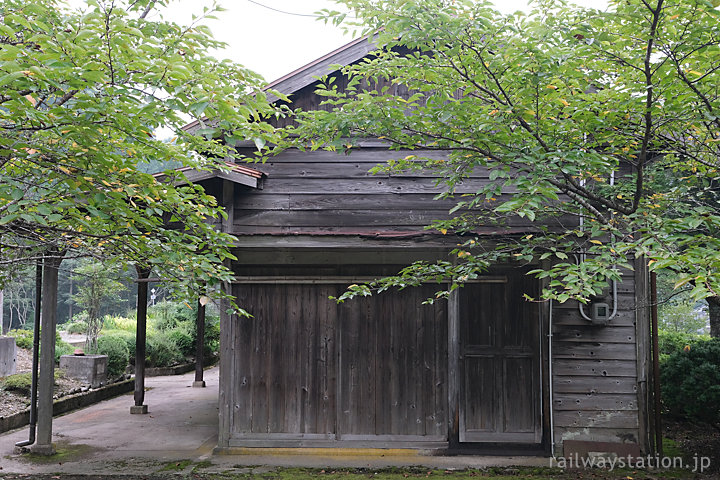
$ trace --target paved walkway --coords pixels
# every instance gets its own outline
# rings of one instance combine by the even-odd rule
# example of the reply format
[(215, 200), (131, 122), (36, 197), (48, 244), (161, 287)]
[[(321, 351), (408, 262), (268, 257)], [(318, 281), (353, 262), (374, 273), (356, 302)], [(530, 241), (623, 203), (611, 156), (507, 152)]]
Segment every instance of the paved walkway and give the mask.
[(150, 377), (146, 379), (147, 390), (145, 400), (150, 413), (143, 415), (130, 415), (129, 411), (133, 401), (132, 394), (124, 395), (54, 419), (53, 432), (58, 454), (52, 457), (41, 457), (13, 454), (14, 444), (27, 438), (27, 427), (0, 435), (0, 473), (52, 473), (101, 474), (115, 473), (138, 474), (171, 470), (211, 472), (246, 472), (274, 466), (375, 468), (418, 465), (441, 468), (458, 468), (513, 465), (548, 466), (548, 459), (533, 457), (479, 457), (471, 456), (437, 457), (406, 455), (382, 455), (359, 452), (350, 454), (345, 450), (323, 449), (321, 453), (310, 455), (293, 455), (291, 451), (279, 451), (272, 455), (267, 450), (261, 455), (213, 455), (213, 448), (217, 445), (218, 422), (218, 378), (219, 368), (215, 367), (205, 372), (206, 388), (193, 388), (194, 372), (182, 376)]

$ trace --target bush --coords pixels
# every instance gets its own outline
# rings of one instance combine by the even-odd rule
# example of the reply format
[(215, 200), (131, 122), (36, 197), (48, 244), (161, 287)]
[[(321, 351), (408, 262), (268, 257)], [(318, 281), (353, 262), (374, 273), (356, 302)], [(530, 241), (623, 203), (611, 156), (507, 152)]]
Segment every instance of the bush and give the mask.
[(183, 354), (175, 343), (163, 333), (158, 332), (147, 336), (146, 359), (148, 366), (155, 367), (165, 367), (175, 365), (183, 360)]
[(108, 376), (115, 377), (123, 374), (129, 362), (129, 353), (125, 339), (119, 336), (111, 335), (106, 335), (98, 338), (98, 354), (108, 355)]
[(65, 331), (70, 334), (86, 334), (88, 326), (85, 322), (77, 321), (73, 321), (67, 323), (62, 326)]
[(190, 356), (194, 354), (195, 350), (195, 343), (194, 339), (195, 335), (194, 329), (194, 325), (187, 322), (183, 322), (167, 332), (167, 338), (177, 346), (183, 356)]
[(136, 331), (136, 319), (134, 318), (106, 315), (103, 321), (103, 333), (110, 333), (111, 330), (116, 330), (133, 333)]
[(31, 387), (31, 373), (29, 372), (6, 376), (8, 377), (2, 380), (2, 385), (5, 390), (10, 391), (15, 391), (19, 392), (23, 394), (29, 394)]
[(15, 338), (17, 347), (25, 349), (32, 350), (33, 346), (33, 330), (28, 330), (19, 329), (15, 330), (10, 330), (7, 335)]
[(665, 408), (671, 415), (708, 423), (720, 426), (720, 340), (713, 339), (708, 341), (699, 341), (692, 344), (687, 348), (672, 354), (661, 366), (661, 379), (662, 397)]
[(55, 363), (58, 363), (62, 355), (70, 355), (74, 353), (75, 347), (66, 342), (62, 341), (63, 340), (56, 339), (55, 352)]
[(136, 336), (134, 332), (130, 332), (125, 330), (114, 330), (110, 331), (107, 331), (104, 336), (108, 336), (122, 339), (123, 340), (128, 351), (128, 355), (131, 362), (134, 359), (135, 355), (136, 340)]
[(660, 360), (663, 364), (672, 354), (683, 351), (686, 346), (691, 346), (699, 342), (705, 342), (711, 338), (707, 335), (703, 335), (666, 330), (659, 330), (658, 335)]
[(220, 336), (220, 328), (219, 317), (214, 316), (206, 318), (205, 333), (205, 348), (204, 353), (206, 357), (217, 354), (219, 350)]
[(161, 331), (170, 330), (176, 327), (183, 322), (194, 322), (197, 312), (196, 304), (191, 305), (190, 303), (180, 301), (176, 302), (164, 301), (150, 308), (148, 312), (148, 324), (153, 329)]
[[(3, 388), (8, 391), (16, 391), (26, 395), (30, 394), (32, 379), (31, 372), (26, 372), (12, 375), (5, 377), (0, 383)], [(54, 372), (54, 377), (56, 381), (64, 372), (56, 369)]]

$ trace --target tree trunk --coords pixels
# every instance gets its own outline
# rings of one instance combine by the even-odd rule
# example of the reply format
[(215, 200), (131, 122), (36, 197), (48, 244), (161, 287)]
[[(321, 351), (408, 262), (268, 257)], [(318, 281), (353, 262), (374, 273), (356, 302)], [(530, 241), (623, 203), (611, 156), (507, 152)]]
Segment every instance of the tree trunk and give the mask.
[(719, 295), (714, 297), (707, 297), (710, 328), (710, 333), (711, 337), (716, 338), (720, 338), (720, 299)]

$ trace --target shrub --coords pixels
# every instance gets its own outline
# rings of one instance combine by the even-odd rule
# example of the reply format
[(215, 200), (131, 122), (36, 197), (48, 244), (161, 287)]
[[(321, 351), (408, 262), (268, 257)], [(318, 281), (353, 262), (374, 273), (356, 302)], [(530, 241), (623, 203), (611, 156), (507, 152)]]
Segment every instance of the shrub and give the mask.
[(85, 322), (77, 321), (73, 321), (67, 323), (63, 325), (65, 331), (70, 334), (85, 334), (87, 331), (87, 325)]
[(155, 367), (162, 367), (171, 366), (178, 363), (184, 359), (182, 353), (176, 344), (163, 333), (158, 332), (147, 336), (146, 359), (148, 366)]
[(156, 330), (163, 331), (173, 329), (181, 323), (188, 321), (194, 322), (196, 316), (197, 308), (189, 303), (180, 301), (176, 302), (164, 301), (150, 308), (148, 312), (148, 323), (151, 328)]
[[(26, 372), (8, 376), (0, 381), (0, 385), (7, 391), (16, 391), (26, 395), (29, 395), (31, 389), (32, 379), (31, 372)], [(63, 375), (64, 372), (56, 369), (54, 372), (54, 379), (56, 380)]]
[(108, 356), (108, 376), (115, 377), (124, 373), (129, 361), (129, 353), (126, 340), (120, 336), (108, 335), (98, 338), (98, 353)]
[(661, 366), (661, 382), (663, 403), (668, 412), (673, 415), (720, 426), (720, 340), (713, 339), (708, 341), (695, 342), (688, 348), (672, 354)]
[(7, 335), (15, 338), (17, 347), (30, 350), (33, 348), (33, 330), (16, 329), (18, 330), (10, 330)]
[(220, 328), (219, 317), (208, 317), (206, 321), (205, 330), (205, 348), (204, 353), (206, 357), (215, 354), (219, 351), (220, 335)]
[(29, 394), (31, 387), (31, 372), (26, 372), (7, 376), (6, 378), (2, 380), (2, 385), (5, 390), (10, 391), (16, 391), (25, 394)]
[(699, 342), (704, 342), (711, 338), (707, 335), (703, 335), (680, 332), (668, 330), (659, 330), (658, 335), (660, 360), (662, 364), (673, 354), (681, 351), (687, 346), (691, 346)]
[(55, 362), (58, 363), (62, 355), (70, 355), (74, 353), (75, 347), (64, 341), (56, 339), (55, 352)]
[(188, 356), (193, 355), (195, 351), (194, 333), (194, 325), (187, 322), (183, 322), (167, 332), (167, 338), (177, 346), (183, 356)]
[(109, 334), (111, 330), (116, 330), (133, 333), (136, 331), (136, 319), (134, 318), (106, 315), (104, 318), (103, 329), (103, 333)]

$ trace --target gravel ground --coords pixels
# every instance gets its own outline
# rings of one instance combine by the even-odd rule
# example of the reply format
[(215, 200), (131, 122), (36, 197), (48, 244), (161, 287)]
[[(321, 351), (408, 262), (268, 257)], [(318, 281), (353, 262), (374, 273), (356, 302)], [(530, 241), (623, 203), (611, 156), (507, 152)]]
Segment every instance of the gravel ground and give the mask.
[[(0, 416), (6, 417), (27, 409), (30, 403), (29, 395), (20, 392), (12, 391), (7, 391), (0, 387)], [(81, 391), (89, 386), (82, 382), (61, 376), (55, 381), (55, 398), (61, 398)], [(16, 373), (23, 373), (30, 372), (32, 368), (32, 352), (25, 349), (17, 348)]]

